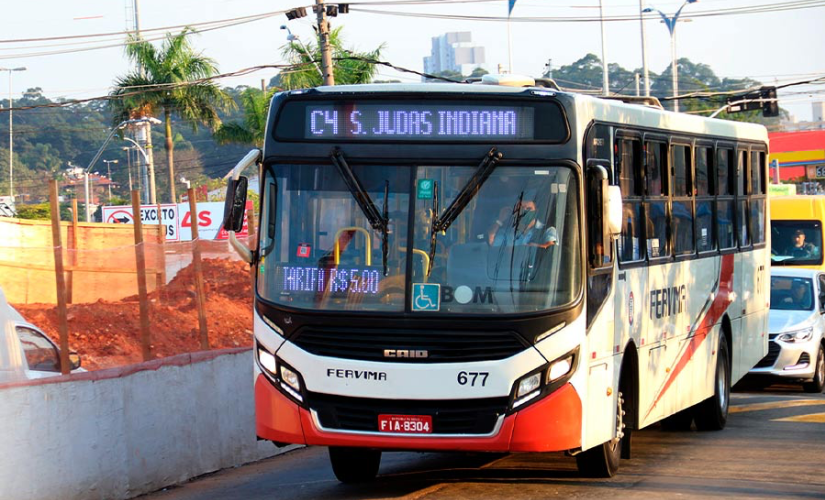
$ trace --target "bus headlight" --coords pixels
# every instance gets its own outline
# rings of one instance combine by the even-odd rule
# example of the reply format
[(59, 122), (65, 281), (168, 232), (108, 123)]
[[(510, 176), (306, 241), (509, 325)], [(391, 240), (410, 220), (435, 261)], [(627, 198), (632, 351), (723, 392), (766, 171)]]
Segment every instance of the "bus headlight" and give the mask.
[(813, 327), (809, 327), (807, 328), (781, 334), (777, 337), (777, 341), (778, 340), (791, 343), (798, 342), (803, 342), (811, 339), (813, 332)]
[(534, 373), (523, 378), (518, 382), (513, 408), (515, 408), (532, 399), (538, 396), (540, 392), (541, 382), (541, 372), (537, 373)]
[(300, 392), (301, 388), (300, 384), (300, 380), (297, 374), (289, 368), (283, 365), (280, 365), (281, 380), (288, 385), (293, 389)]
[(257, 349), (258, 355), (258, 359), (260, 366), (270, 373), (273, 376), (275, 376), (277, 372), (276, 365), (275, 356), (264, 349), (260, 347)]
[(549, 384), (559, 379), (570, 372), (572, 370), (574, 357), (572, 353), (562, 358), (557, 360), (551, 364), (547, 374), (547, 378), (546, 383)]
[(269, 379), (284, 392), (299, 403), (303, 403), (302, 388), (301, 378), (298, 372), (287, 365), (273, 354), (259, 344), (256, 349), (258, 363), (262, 370)]

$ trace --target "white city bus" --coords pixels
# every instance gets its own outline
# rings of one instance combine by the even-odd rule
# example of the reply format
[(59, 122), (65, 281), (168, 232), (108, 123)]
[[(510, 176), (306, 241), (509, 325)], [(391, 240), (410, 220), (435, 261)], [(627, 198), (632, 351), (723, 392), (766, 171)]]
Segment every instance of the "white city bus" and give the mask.
[[(328, 446), (333, 472), (343, 482), (370, 480), (378, 473), (382, 450), (517, 452), (563, 451), (575, 457), (583, 475), (613, 476), (622, 457), (629, 457), (631, 432), (660, 421), (672, 428), (722, 429), (726, 423), (730, 387), (766, 354), (768, 238), (766, 227), (767, 133), (762, 126), (671, 113), (657, 108), (532, 87), (445, 84), (383, 85), (329, 87), (279, 93), (271, 101), (264, 152), (253, 151), (235, 168), (226, 204), (241, 208), (247, 190), (240, 171), (257, 162), (261, 178), (259, 239), (251, 251), (232, 240), (257, 270), (254, 325), (256, 431), (260, 438), (276, 442)], [(227, 230), (237, 226), (239, 211), (228, 210)]]

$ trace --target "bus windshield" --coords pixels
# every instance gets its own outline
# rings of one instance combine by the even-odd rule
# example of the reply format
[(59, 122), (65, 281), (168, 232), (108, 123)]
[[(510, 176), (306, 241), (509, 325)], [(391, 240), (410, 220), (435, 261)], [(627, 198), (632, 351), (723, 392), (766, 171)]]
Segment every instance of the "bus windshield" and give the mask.
[(822, 263), (823, 256), (822, 249), (822, 230), (820, 221), (811, 220), (805, 221), (797, 220), (793, 221), (787, 220), (771, 220), (771, 253), (772, 265), (817, 265)]
[(280, 164), (269, 168), (262, 188), (261, 259), (257, 289), (262, 299), (294, 308), (335, 311), (369, 311), (447, 314), (500, 314), (542, 311), (572, 303), (581, 291), (581, 246), (577, 176), (572, 169), (560, 166), (497, 166), (448, 228), (433, 234), (433, 214), (442, 214), (477, 170), (477, 166), (427, 166), (361, 165), (351, 162), (350, 167), (379, 213), (388, 215), (386, 245), (382, 231), (374, 229), (333, 163), (314, 165)]

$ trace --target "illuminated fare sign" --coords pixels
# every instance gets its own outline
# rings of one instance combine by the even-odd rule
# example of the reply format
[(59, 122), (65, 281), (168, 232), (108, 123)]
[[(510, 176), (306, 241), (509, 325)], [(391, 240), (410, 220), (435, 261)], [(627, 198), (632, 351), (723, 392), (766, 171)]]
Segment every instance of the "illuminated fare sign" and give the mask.
[(314, 292), (319, 293), (377, 295), (379, 287), (380, 275), (379, 270), (366, 268), (362, 269), (352, 268), (326, 268), (295, 266), (279, 266), (276, 279), (281, 286), (282, 293)]
[(534, 134), (533, 107), (513, 106), (491, 106), (487, 105), (467, 106), (452, 104), (436, 104), (422, 105), (393, 103), (373, 104), (307, 105), (305, 109), (304, 139), (414, 140), (472, 140), (495, 139), (524, 140), (532, 139)]

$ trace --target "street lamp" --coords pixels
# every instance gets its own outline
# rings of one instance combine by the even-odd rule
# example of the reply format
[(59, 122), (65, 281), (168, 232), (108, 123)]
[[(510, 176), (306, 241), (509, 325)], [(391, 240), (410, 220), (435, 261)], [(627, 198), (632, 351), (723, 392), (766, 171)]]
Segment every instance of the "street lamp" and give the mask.
[(323, 81), (325, 75), (306, 47), (303, 42), (298, 36), (293, 34), (289, 28), (285, 25), (281, 25), (280, 29), (288, 31), (287, 40), (291, 42), (296, 41), (301, 45), (308, 57), (312, 60), (313, 64), (316, 68), (320, 75)]
[(669, 31), (671, 39), (672, 72), (673, 106), (673, 111), (678, 112), (679, 110), (678, 101), (675, 99), (678, 95), (678, 87), (677, 62), (675, 44), (675, 28), (679, 17), (683, 9), (687, 4), (695, 3), (699, 0), (686, 0), (671, 18), (658, 9), (648, 7), (641, 11), (644, 13), (657, 12), (663, 20)]
[(9, 145), (9, 193), (12, 202), (14, 201), (13, 180), (13, 114), (12, 107), (13, 109), (12, 100), (12, 72), (19, 71), (25, 71), (27, 67), (18, 67), (16, 68), (0, 68), (0, 71), (4, 71), (8, 72), (9, 80)]
[[(154, 193), (155, 193), (155, 184), (152, 160), (145, 149), (136, 141), (127, 137), (123, 137), (124, 140), (133, 144), (133, 146), (125, 149), (137, 149), (143, 156), (146, 167), (143, 172), (138, 165), (138, 172), (139, 186), (143, 184), (144, 195), (144, 199), (152, 201), (152, 200), (156, 200)], [(148, 174), (145, 170), (152, 170), (151, 180), (147, 179)]]
[(111, 174), (110, 164), (115, 163), (113, 164), (117, 164), (119, 161), (117, 160), (102, 160), (107, 166), (107, 172), (109, 184), (108, 185), (108, 193), (109, 203), (111, 204), (112, 201), (111, 184), (112, 179)]
[(89, 198), (90, 187), (89, 186), (89, 172), (96, 162), (99, 159), (108, 143), (117, 132), (130, 125), (142, 123), (146, 123), (161, 124), (162, 122), (156, 118), (152, 117), (142, 117), (142, 118), (126, 120), (122, 122), (112, 129), (102, 145), (87, 167), (84, 172), (85, 184), (85, 200), (86, 222), (91, 222), (91, 216)]

